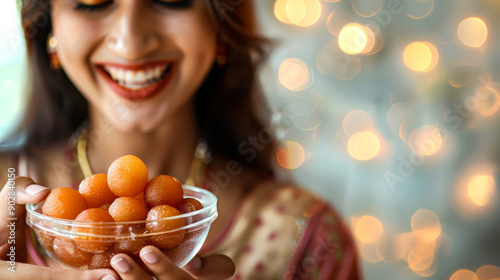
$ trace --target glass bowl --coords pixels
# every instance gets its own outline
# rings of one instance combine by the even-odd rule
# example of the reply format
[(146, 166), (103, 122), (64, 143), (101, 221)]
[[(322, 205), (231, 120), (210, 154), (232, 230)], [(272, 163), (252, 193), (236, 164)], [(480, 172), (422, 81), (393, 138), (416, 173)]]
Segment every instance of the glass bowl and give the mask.
[[(87, 222), (78, 222), (71, 220), (53, 218), (41, 214), (41, 209), (43, 202), (36, 204), (27, 204), (26, 222), (34, 231), (39, 242), (48, 256), (62, 267), (82, 270), (104, 268), (110, 268), (109, 261), (114, 254), (121, 253), (126, 253), (140, 264), (139, 250), (148, 244), (158, 247), (177, 267), (182, 267), (190, 261), (200, 250), (207, 236), (211, 224), (218, 216), (217, 207), (217, 199), (215, 195), (203, 189), (191, 186), (183, 186), (185, 198), (196, 198), (205, 208), (173, 217), (157, 220), (151, 220), (128, 222), (109, 222), (105, 223)], [(181, 219), (181, 227), (170, 225), (178, 225)]]

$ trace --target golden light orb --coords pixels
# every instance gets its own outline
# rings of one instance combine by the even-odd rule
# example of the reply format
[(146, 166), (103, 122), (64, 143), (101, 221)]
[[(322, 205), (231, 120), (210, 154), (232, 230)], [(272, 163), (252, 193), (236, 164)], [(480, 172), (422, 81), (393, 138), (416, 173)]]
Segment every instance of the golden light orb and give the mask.
[(301, 166), (305, 160), (305, 152), (301, 144), (297, 142), (293, 141), (284, 141), (278, 149), (277, 156), (277, 160), (280, 166), (286, 169), (295, 169)]
[(481, 47), (486, 41), (488, 36), (488, 29), (485, 23), (482, 19), (475, 17), (471, 17), (461, 21), (458, 27), (457, 33), (460, 40), (463, 44), (470, 47), (477, 48)]
[(362, 242), (366, 244), (371, 244), (376, 242), (382, 237), (383, 231), (383, 226), (381, 222), (376, 218), (372, 216), (363, 216), (357, 220), (355, 228), (356, 237)]
[(483, 206), (487, 205), (490, 201), (495, 192), (495, 179), (490, 175), (481, 174), (483, 175), (476, 175), (471, 177), (468, 183), (468, 193), (470, 198), (475, 204), (479, 206)]
[(433, 241), (437, 239), (441, 233), (441, 226), (439, 217), (432, 211), (427, 209), (421, 209), (416, 211), (412, 217), (411, 222), (411, 227), (414, 234), (423, 240), (427, 242)]
[(307, 64), (301, 60), (296, 58), (289, 58), (282, 62), (279, 68), (279, 72), (278, 74), (280, 83), (286, 88), (291, 91), (301, 91), (307, 89), (311, 85), (313, 78), (312, 72)]
[(373, 159), (379, 152), (381, 148), (380, 141), (376, 134), (368, 130), (363, 132), (359, 132), (352, 135), (349, 139), (347, 144), (348, 152), (350, 156), (357, 160), (361, 161), (365, 161)]
[(430, 71), (435, 68), (438, 62), (439, 58), (439, 54), (435, 46), (430, 43), (426, 42), (413, 42), (406, 47), (404, 51), (403, 57), (405, 65), (410, 69), (414, 71), (421, 72), (426, 72)]

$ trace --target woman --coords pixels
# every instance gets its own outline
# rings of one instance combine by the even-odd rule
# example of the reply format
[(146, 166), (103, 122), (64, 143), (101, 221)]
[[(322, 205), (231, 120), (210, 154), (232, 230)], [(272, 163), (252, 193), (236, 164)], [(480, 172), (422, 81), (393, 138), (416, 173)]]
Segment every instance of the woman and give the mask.
[[(280, 184), (273, 180), (271, 158), (274, 148), (272, 131), (261, 124), (255, 109), (263, 109), (255, 83), (255, 70), (264, 57), (266, 42), (256, 34), (251, 1), (155, 0), (25, 0), (22, 14), (32, 72), (33, 92), (30, 114), (26, 120), (27, 134), (26, 143), (20, 153), (11, 157), (21, 174), (31, 178), (17, 178), (18, 206), (15, 213), (22, 219), (23, 204), (41, 201), (49, 191), (45, 186), (55, 187), (64, 185), (76, 188), (83, 178), (93, 173), (105, 173), (112, 160), (127, 154), (138, 155), (146, 164), (150, 174), (170, 174), (185, 182), (206, 188), (217, 194), (219, 215), (200, 254), (183, 270), (175, 268), (159, 250), (150, 246), (141, 250), (141, 259), (157, 279), (349, 279), (358, 279), (353, 243), (348, 232), (334, 211), (314, 196), (292, 185)], [(57, 270), (58, 275), (83, 273), (90, 278), (113, 277), (127, 279), (147, 279), (146, 272), (126, 254), (116, 254), (111, 261), (114, 271), (104, 270), (81, 272)], [(50, 263), (28, 241), (28, 261), (41, 265)], [(42, 272), (53, 274), (54, 269), (19, 264), (24, 277)], [(0, 236), (3, 245), (9, 233), (2, 230)], [(22, 243), (22, 232), (18, 230), (17, 240)], [(5, 187), (1, 195), (7, 197)]]

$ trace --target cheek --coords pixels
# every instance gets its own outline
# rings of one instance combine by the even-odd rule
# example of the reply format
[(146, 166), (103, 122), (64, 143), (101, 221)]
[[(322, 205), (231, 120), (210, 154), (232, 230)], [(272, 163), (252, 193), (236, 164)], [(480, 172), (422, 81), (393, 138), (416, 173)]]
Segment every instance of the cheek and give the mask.
[(184, 29), (176, 31), (176, 39), (178, 47), (182, 53), (182, 65), (180, 74), (181, 81), (185, 84), (187, 83), (191, 85), (200, 85), (205, 77), (208, 73), (215, 60), (216, 55), (217, 35), (210, 21), (197, 20), (199, 21), (191, 21), (189, 25), (184, 25)]
[(80, 83), (88, 83), (92, 76), (89, 70), (88, 58), (89, 58), (96, 40), (100, 36), (94, 31), (99, 29), (97, 25), (88, 19), (80, 17), (71, 11), (61, 11), (58, 13), (54, 14), (52, 18), (53, 28), (53, 34), (58, 40), (57, 54), (61, 62), (62, 67), (66, 73), (77, 86)]

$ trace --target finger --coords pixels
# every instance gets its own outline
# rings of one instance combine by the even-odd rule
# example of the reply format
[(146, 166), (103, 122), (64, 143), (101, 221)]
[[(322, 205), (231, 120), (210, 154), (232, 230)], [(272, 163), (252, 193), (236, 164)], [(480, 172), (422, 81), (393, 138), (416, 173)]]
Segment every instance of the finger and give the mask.
[(38, 185), (34, 185), (34, 181), (26, 177), (10, 178), (0, 192), (0, 205), (5, 205), (0, 211), (0, 245), (0, 258), (4, 259), (10, 247), (7, 243), (7, 238), (15, 238), (17, 252), (21, 252), (16, 257), (17, 260), (22, 262), (26, 260), (25, 248), (25, 223), (21, 220), (24, 220), (25, 207), (24, 203), (36, 203), (42, 201), (45, 196), (49, 193), (48, 189)]
[(16, 204), (20, 205), (24, 205), (30, 203), (34, 204), (40, 202), (45, 199), (46, 196), (50, 193), (50, 189), (46, 187), (36, 184), (32, 179), (25, 177), (17, 177), (15, 181), (16, 199)]
[(140, 250), (140, 256), (143, 261), (148, 268), (154, 275), (157, 279), (166, 280), (174, 279), (179, 280), (191, 280), (193, 279), (188, 273), (183, 270), (179, 268), (168, 259), (160, 250), (153, 246), (147, 246)]
[(125, 254), (117, 254), (111, 259), (110, 264), (116, 271), (123, 280), (141, 279), (151, 279), (151, 276), (146, 272), (131, 258)]
[(77, 270), (70, 270), (57, 268), (43, 267), (22, 263), (17, 263), (13, 266), (7, 262), (1, 260), (0, 265), (1, 272), (9, 270), (15, 273), (15, 279), (43, 279), (64, 280), (71, 279), (94, 280), (118, 280), (119, 278), (115, 272), (109, 269), (103, 269), (83, 271)]
[[(24, 209), (24, 205), (28, 203), (36, 203), (40, 202), (47, 196), (50, 191), (51, 190), (43, 186), (37, 185), (32, 179), (25, 177), (16, 177), (8, 180), (5, 185), (2, 189), (0, 193), (0, 201), (8, 203), (8, 201), (14, 199), (16, 205), (23, 207), (16, 207), (20, 209), (18, 210)], [(21, 211), (15, 211), (19, 212), (25, 213)]]
[[(109, 269), (99, 269), (97, 270), (90, 270), (84, 271), (70, 270), (69, 275), (66, 275), (66, 273), (63, 273), (62, 277), (59, 279), (63, 280), (72, 279), (93, 280), (118, 280), (119, 276), (113, 271)], [(48, 278), (46, 279), (50, 279), (52, 278)]]
[(198, 279), (210, 280), (214, 279), (227, 279), (231, 277), (235, 272), (235, 266), (232, 260), (228, 256), (220, 254), (211, 255), (202, 257), (197, 256), (186, 265), (187, 270)]

